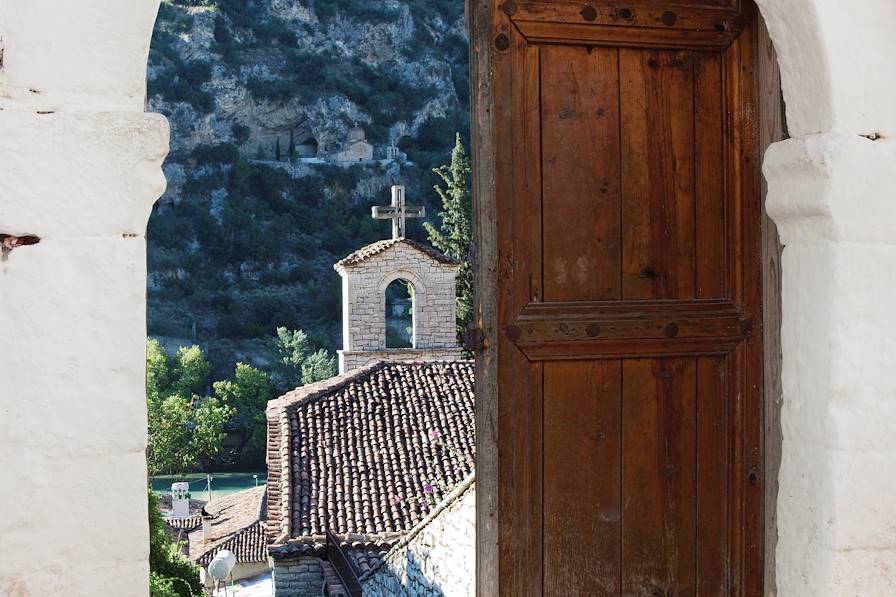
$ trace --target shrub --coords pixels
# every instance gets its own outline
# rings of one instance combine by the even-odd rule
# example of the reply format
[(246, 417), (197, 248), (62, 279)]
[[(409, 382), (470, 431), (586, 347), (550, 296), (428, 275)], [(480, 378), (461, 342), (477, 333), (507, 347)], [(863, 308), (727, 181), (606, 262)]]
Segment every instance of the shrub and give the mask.
[(279, 102), (285, 102), (298, 94), (298, 87), (293, 80), (283, 78), (279, 78), (271, 80), (254, 77), (250, 77), (246, 82), (246, 87), (255, 99)]
[(229, 29), (223, 16), (219, 14), (215, 17), (213, 35), (215, 41), (220, 44), (230, 44), (233, 39)]
[(235, 122), (232, 126), (231, 129), (234, 141), (237, 145), (242, 145), (248, 141), (251, 133), (249, 127), (239, 122)]
[(451, 124), (446, 117), (435, 117), (427, 120), (420, 125), (416, 138), (416, 147), (424, 151), (435, 151), (444, 148), (446, 138), (451, 138), (454, 132)]
[(166, 530), (166, 526), (158, 507), (158, 499), (150, 489), (148, 496), (150, 551), (149, 557), (151, 593), (153, 597), (199, 597), (204, 593), (198, 570), (182, 555)]
[(233, 164), (239, 159), (239, 152), (237, 147), (231, 143), (221, 143), (213, 145), (205, 144), (197, 145), (192, 152), (192, 156), (195, 161), (197, 166), (208, 165)]

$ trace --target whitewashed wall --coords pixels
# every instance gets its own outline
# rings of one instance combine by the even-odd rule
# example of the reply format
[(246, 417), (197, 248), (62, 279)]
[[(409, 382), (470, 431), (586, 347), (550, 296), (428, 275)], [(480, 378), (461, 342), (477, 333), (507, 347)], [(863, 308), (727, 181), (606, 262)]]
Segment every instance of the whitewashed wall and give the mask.
[(0, 531), (0, 596), (99, 595), (143, 596), (148, 593), (148, 547), (145, 450), (146, 438), (145, 381), (145, 229), (150, 207), (166, 186), (159, 166), (168, 148), (168, 126), (162, 116), (143, 114), (146, 57), (158, 0), (0, 0), (0, 234), (37, 235), (41, 243), (20, 247), (0, 259)]
[[(8, 481), (0, 495), (0, 595), (146, 595), (146, 560), (143, 367), (145, 304), (145, 224), (152, 202), (164, 189), (159, 167), (167, 147), (167, 128), (162, 118), (142, 114), (147, 51), (158, 0), (0, 0), (0, 234), (35, 234), (42, 243), (14, 250), (0, 265), (0, 469)], [(785, 596), (896, 595), (896, 511), (892, 500), (896, 470), (896, 383), (890, 353), (896, 341), (893, 311), (896, 282), (894, 140), (896, 133), (896, 83), (891, 62), (896, 53), (896, 3), (891, 0), (758, 0), (781, 61), (790, 140), (771, 147), (764, 165), (770, 188), (769, 207), (786, 243), (783, 274), (784, 426), (777, 561), (778, 592)], [(48, 545), (65, 558), (48, 559)]]
[(779, 539), (776, 556), (777, 593), (784, 596), (896, 596), (896, 399), (893, 348), (896, 344), (896, 96), (892, 60), (896, 53), (896, 3), (891, 0), (758, 0), (779, 55), (790, 139), (769, 148), (763, 168), (769, 183), (767, 209), (777, 224), (783, 244), (783, 449), (777, 510)]

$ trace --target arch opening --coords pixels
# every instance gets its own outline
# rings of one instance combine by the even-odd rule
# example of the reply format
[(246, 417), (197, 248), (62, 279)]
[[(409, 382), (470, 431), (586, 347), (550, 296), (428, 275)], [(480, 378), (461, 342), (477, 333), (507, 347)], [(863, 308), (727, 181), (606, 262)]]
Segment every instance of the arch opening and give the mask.
[(318, 156), (319, 144), (317, 140), (312, 136), (306, 136), (296, 148), (298, 157), (303, 158), (314, 158)]
[(385, 291), (385, 308), (386, 348), (416, 348), (415, 293), (413, 284), (407, 280), (399, 278), (390, 282)]

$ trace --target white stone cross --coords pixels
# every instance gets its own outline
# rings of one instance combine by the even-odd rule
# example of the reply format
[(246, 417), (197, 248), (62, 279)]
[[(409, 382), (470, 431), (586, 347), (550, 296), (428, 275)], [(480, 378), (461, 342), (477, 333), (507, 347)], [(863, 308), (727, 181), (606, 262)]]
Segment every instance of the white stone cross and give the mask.
[(392, 219), (392, 234), (393, 238), (401, 238), (405, 236), (407, 218), (421, 218), (425, 217), (425, 207), (407, 207), (405, 200), (405, 187), (402, 185), (395, 185), (391, 187), (392, 199), (390, 206), (376, 206), (372, 208), (372, 217), (375, 219)]

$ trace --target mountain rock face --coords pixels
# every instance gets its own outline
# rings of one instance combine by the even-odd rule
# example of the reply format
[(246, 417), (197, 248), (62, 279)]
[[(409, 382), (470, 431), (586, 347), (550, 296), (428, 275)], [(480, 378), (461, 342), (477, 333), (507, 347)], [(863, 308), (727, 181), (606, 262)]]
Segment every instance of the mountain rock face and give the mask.
[[(370, 205), (388, 203), (390, 184), (406, 184), (409, 201), (438, 212), (431, 168), (448, 160), (456, 131), (469, 136), (469, 77), (463, 0), (163, 0), (151, 49), (148, 71), (148, 109), (168, 116), (172, 126), (171, 153), (164, 167), (170, 186), (152, 214), (149, 229), (149, 332), (172, 343), (199, 342), (222, 371), (238, 359), (264, 365), (264, 343), (277, 326), (306, 329), (324, 348), (335, 349), (339, 344), (340, 293), (333, 263), (355, 249), (389, 234), (389, 223), (370, 220)], [(352, 128), (364, 129), (363, 142), (372, 146), (373, 159), (354, 163), (336, 161)], [(422, 237), (422, 227), (414, 223), (409, 235)]]

